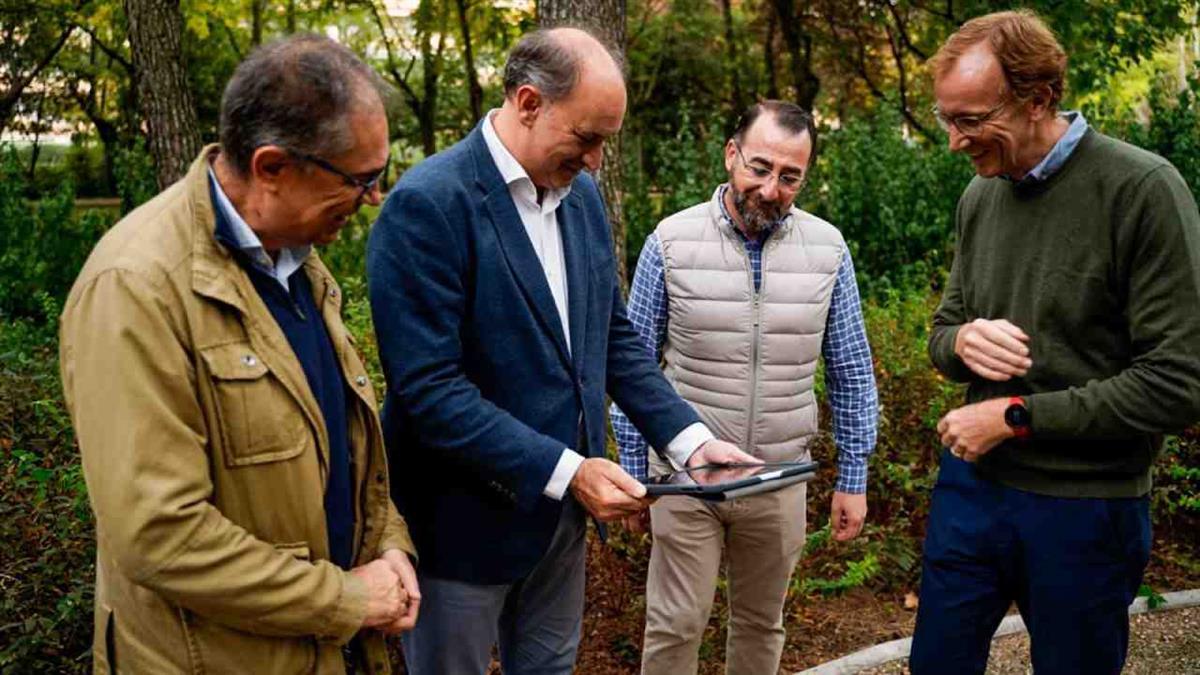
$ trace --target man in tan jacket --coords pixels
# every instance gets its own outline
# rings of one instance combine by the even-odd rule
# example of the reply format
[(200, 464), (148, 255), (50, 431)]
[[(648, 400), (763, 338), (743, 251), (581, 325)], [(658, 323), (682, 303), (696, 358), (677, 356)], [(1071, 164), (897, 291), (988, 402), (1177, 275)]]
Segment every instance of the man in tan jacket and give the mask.
[(340, 318), (341, 293), (311, 245), (330, 242), (362, 202), (379, 203), (377, 181), (388, 161), (387, 121), (372, 71), (346, 49), (323, 37), (302, 36), (261, 47), (236, 70), (222, 99), (220, 144), (206, 148), (183, 179), (123, 219), (98, 243), (71, 291), (61, 319), (61, 362), (64, 391), (79, 441), (97, 532), (94, 668), (105, 673), (385, 673), (390, 671), (381, 633), (405, 631), (415, 623), (419, 600), (407, 527), (389, 500), (388, 474), (372, 387)]

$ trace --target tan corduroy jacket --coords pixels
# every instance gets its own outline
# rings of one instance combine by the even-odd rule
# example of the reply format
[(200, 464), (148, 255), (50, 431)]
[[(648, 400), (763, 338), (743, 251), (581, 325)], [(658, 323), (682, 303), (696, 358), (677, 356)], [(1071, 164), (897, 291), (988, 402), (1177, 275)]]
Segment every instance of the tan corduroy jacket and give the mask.
[[(330, 448), (321, 412), (289, 343), (239, 264), (216, 240), (207, 172), (211, 146), (192, 166), (186, 177), (119, 222), (96, 246), (71, 290), (61, 320), (61, 372), (65, 395), (78, 438), (97, 532), (94, 662), (96, 673), (346, 673), (340, 647), (357, 634), (366, 614), (367, 594), (364, 583), (330, 562), (323, 500)], [(304, 265), (350, 391), (348, 417), (355, 490), (357, 566), (394, 547), (415, 555), (406, 525), (389, 499), (386, 460), (371, 383), (340, 318), (341, 293), (315, 252)], [(363, 630), (360, 641), (369, 673), (390, 672), (381, 634)]]

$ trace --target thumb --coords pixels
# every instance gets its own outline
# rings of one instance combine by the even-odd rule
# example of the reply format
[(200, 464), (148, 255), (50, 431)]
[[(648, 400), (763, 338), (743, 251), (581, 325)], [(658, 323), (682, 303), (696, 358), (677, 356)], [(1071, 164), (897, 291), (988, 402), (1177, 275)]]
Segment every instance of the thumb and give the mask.
[(606, 474), (610, 481), (619, 489), (623, 492), (635, 498), (640, 499), (646, 495), (646, 486), (634, 478), (618, 466), (612, 465), (611, 469)]

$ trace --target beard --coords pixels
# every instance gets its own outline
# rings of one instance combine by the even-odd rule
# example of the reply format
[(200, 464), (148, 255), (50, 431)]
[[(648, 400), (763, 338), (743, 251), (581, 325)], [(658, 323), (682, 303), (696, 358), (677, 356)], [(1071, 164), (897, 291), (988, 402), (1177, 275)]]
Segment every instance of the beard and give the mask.
[(760, 197), (748, 195), (731, 184), (730, 188), (733, 192), (733, 200), (735, 209), (747, 234), (753, 237), (759, 234), (782, 219), (784, 211), (782, 204), (774, 202), (764, 202)]

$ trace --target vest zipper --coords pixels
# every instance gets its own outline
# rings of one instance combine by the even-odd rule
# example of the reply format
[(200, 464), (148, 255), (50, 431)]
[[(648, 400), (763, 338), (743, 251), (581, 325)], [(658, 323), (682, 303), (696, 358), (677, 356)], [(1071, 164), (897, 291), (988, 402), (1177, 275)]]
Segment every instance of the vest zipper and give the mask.
[[(751, 387), (750, 405), (749, 405), (745, 452), (757, 457), (754, 440), (755, 434), (755, 421), (757, 413), (759, 364), (760, 354), (761, 296), (762, 290), (765, 285), (765, 274), (760, 274), (759, 288), (755, 288), (753, 274), (753, 267), (750, 255), (743, 244), (742, 250), (746, 261), (749, 285), (753, 296), (752, 309), (752, 331), (750, 383)], [(765, 266), (765, 245), (760, 252), (760, 270)]]

